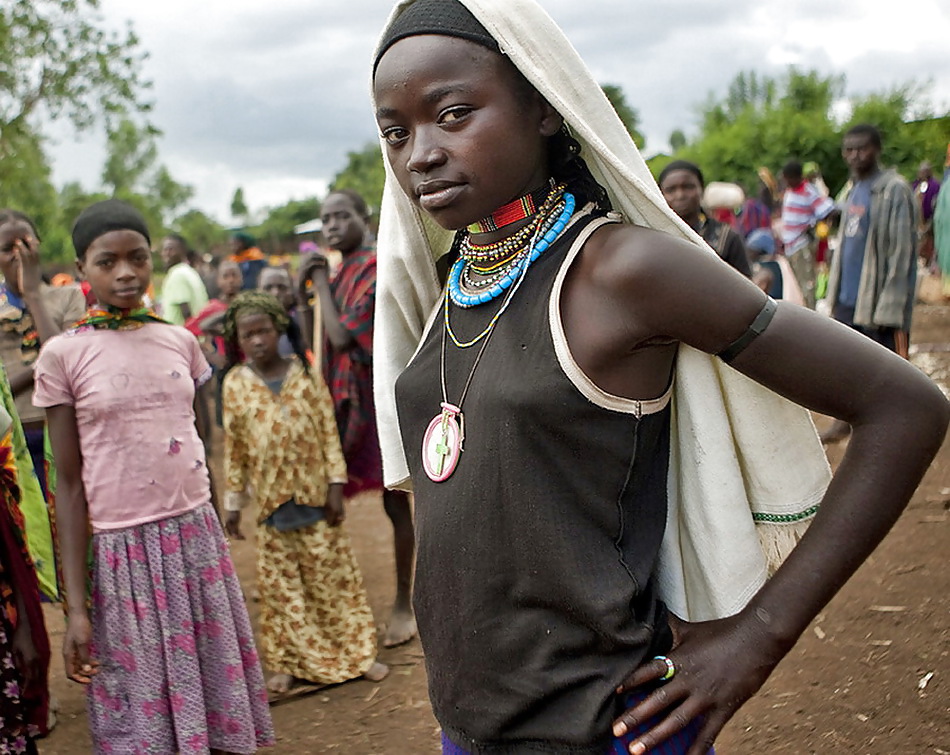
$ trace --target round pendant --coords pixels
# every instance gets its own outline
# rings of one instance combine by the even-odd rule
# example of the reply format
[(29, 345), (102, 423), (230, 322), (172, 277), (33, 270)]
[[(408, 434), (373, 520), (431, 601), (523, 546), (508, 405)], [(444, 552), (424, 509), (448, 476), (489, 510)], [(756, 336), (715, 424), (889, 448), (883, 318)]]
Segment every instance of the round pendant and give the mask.
[(463, 449), (462, 445), (464, 437), (462, 416), (460, 408), (443, 401), (441, 413), (430, 422), (424, 435), (422, 451), (423, 468), (428, 477), (435, 482), (442, 482), (450, 477), (457, 466)]

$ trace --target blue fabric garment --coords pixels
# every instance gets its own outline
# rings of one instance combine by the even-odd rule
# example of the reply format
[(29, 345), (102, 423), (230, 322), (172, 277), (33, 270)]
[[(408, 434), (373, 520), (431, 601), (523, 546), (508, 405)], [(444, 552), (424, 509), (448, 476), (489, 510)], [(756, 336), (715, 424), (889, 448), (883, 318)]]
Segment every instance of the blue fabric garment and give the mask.
[[(648, 751), (647, 755), (683, 755), (696, 740), (703, 720), (698, 718), (690, 722), (687, 726), (664, 743)], [(605, 751), (604, 755), (628, 755), (629, 746), (637, 737), (647, 732), (661, 720), (661, 716), (654, 716), (621, 737), (614, 737)], [(455, 743), (443, 732), (441, 736), (442, 755), (472, 755), (469, 751)], [(623, 707), (629, 709), (646, 698), (648, 692), (634, 691), (623, 696)], [(715, 755), (715, 750), (711, 748), (706, 755)]]
[(5, 297), (8, 303), (12, 306), (23, 311), (26, 311), (26, 305), (24, 300), (19, 296), (10, 290), (5, 283), (2, 286), (2, 293)]
[(855, 183), (845, 205), (842, 220), (844, 230), (841, 248), (838, 253), (842, 255), (841, 262), (841, 277), (837, 303), (847, 307), (854, 307), (857, 301), (870, 223), (871, 188), (876, 176)]
[(293, 531), (316, 523), (325, 519), (325, 508), (309, 506), (299, 504), (292, 498), (284, 503), (262, 522), (263, 524), (271, 526), (281, 532)]

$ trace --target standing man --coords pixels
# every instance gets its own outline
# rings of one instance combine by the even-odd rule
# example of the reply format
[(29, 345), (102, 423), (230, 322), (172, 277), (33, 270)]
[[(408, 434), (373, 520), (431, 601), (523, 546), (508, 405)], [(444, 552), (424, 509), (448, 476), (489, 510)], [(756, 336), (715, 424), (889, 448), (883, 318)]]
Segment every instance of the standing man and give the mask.
[(254, 290), (257, 286), (259, 274), (268, 264), (264, 254), (256, 245), (256, 241), (253, 236), (243, 231), (239, 231), (232, 234), (231, 243), (231, 253), (227, 259), (238, 264), (243, 278), (243, 290)]
[(162, 316), (171, 323), (181, 325), (202, 310), (208, 304), (208, 294), (200, 275), (187, 261), (188, 246), (183, 237), (175, 234), (165, 237), (161, 252), (166, 270), (166, 274), (162, 287), (160, 298)]
[(673, 210), (711, 246), (723, 260), (747, 277), (751, 278), (751, 270), (746, 250), (741, 237), (726, 224), (706, 216), (701, 207), (701, 202), (705, 185), (703, 175), (699, 167), (693, 163), (683, 160), (675, 160), (667, 165), (660, 174), (658, 184), (667, 202)]
[(783, 167), (782, 174), (787, 187), (783, 197), (781, 219), (781, 232), (785, 255), (791, 266), (802, 292), (806, 307), (815, 309), (815, 257), (817, 242), (812, 232), (819, 221), (830, 219), (836, 211), (833, 199), (823, 195), (813, 183), (805, 180), (802, 163), (792, 160)]
[[(874, 126), (863, 124), (852, 127), (844, 136), (842, 154), (849, 167), (852, 185), (843, 203), (837, 250), (831, 265), (828, 293), (833, 317), (904, 357), (908, 357), (909, 335), (915, 294), (917, 263), (916, 210), (912, 191), (907, 181), (893, 170), (880, 168), (881, 135)], [(824, 442), (834, 442), (847, 436), (851, 430), (846, 423), (838, 421), (821, 437)]]

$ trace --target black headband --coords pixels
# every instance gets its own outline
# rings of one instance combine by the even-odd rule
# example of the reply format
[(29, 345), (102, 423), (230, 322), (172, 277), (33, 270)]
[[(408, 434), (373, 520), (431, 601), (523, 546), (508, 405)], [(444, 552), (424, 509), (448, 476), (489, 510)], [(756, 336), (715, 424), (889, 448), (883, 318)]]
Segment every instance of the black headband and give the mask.
[(399, 40), (412, 36), (431, 34), (456, 37), (468, 40), (499, 53), (501, 47), (470, 11), (457, 0), (417, 0), (393, 20), (380, 42), (374, 59), (373, 72), (374, 76), (380, 60), (384, 53)]
[(694, 174), (697, 178), (701, 186), (705, 188), (705, 183), (703, 175), (699, 167), (694, 163), (684, 160), (675, 160), (667, 165), (661, 172), (656, 183), (661, 186), (666, 177), (673, 172), (683, 170)]
[(74, 223), (72, 230), (72, 240), (78, 258), (83, 259), (88, 248), (98, 237), (112, 231), (121, 230), (136, 231), (145, 237), (146, 241), (150, 244), (150, 238), (146, 223), (141, 213), (131, 205), (116, 199), (109, 199), (92, 205), (83, 210)]

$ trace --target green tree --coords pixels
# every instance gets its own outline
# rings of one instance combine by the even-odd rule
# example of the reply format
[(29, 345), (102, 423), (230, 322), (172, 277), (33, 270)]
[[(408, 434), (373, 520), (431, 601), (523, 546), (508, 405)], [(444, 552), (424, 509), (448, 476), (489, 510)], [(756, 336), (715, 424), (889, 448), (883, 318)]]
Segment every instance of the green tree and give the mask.
[(679, 129), (675, 129), (670, 135), (669, 140), (670, 146), (673, 152), (677, 152), (685, 147), (687, 143), (687, 139), (684, 132)]
[(239, 187), (235, 190), (230, 206), (230, 212), (233, 217), (241, 219), (246, 223), (249, 214), (249, 210), (244, 197), (243, 188)]
[(25, 127), (7, 138), (8, 154), (4, 159), (0, 159), (0, 207), (11, 207), (25, 212), (32, 217), (43, 235), (45, 230), (55, 225), (58, 220), (58, 213), (56, 192), (51, 182), (51, 170), (42, 148), (41, 138)]
[(155, 137), (159, 132), (151, 126), (137, 127), (131, 120), (123, 119), (116, 128), (110, 130), (107, 139), (107, 154), (102, 173), (102, 181), (115, 197), (138, 191), (147, 180), (147, 176), (153, 171), (158, 155)]
[(381, 149), (378, 143), (372, 141), (361, 150), (348, 152), (346, 165), (334, 178), (330, 185), (330, 190), (349, 189), (357, 192), (364, 198), (373, 212), (377, 214), (381, 203), (385, 179), (385, 169)]
[(107, 155), (102, 174), (103, 183), (113, 196), (130, 201), (144, 211), (153, 233), (163, 232), (170, 218), (193, 194), (192, 187), (176, 182), (167, 169), (158, 163), (158, 150), (154, 139), (161, 133), (150, 125), (137, 126), (128, 119), (123, 119), (109, 133), (107, 143)]
[(172, 229), (184, 237), (191, 245), (195, 249), (201, 252), (207, 252), (218, 246), (222, 245), (228, 240), (228, 232), (223, 226), (199, 210), (192, 209), (175, 219), (171, 225)]
[(49, 118), (66, 118), (79, 130), (87, 128), (100, 116), (108, 121), (118, 113), (149, 110), (149, 104), (140, 99), (141, 91), (149, 85), (141, 76), (141, 64), (145, 56), (139, 49), (139, 40), (130, 26), (121, 34), (104, 29), (98, 12), (99, 0), (6, 0), (0, 7), (0, 145), (28, 129), (31, 117), (41, 108)]
[(292, 200), (283, 205), (268, 210), (267, 216), (263, 222), (251, 231), (260, 240), (267, 240), (268, 247), (274, 250), (278, 249), (284, 244), (293, 242), (295, 226), (320, 216), (320, 201), (315, 197), (298, 200)]
[(645, 138), (639, 130), (640, 120), (638, 111), (627, 103), (625, 95), (620, 86), (605, 83), (602, 87), (605, 94), (639, 149), (643, 149), (645, 145)]
[(67, 262), (73, 254), (66, 229), (75, 216), (59, 208), (57, 194), (50, 180), (50, 171), (41, 134), (35, 124), (40, 114), (51, 120), (68, 120), (79, 131), (90, 128), (98, 118), (110, 125), (119, 113), (148, 111), (150, 105), (142, 99), (142, 93), (149, 85), (141, 76), (141, 64), (145, 56), (140, 50), (138, 39), (130, 26), (120, 33), (104, 29), (97, 0), (4, 0), (0, 5), (0, 205), (11, 205), (35, 218), (44, 240), (44, 259)]
[(847, 180), (847, 167), (839, 154), (843, 133), (855, 122), (869, 122), (881, 129), (884, 142), (882, 163), (898, 168), (907, 178), (913, 176), (921, 159), (939, 161), (947, 142), (947, 114), (934, 114), (924, 100), (925, 89), (915, 85), (906, 85), (887, 92), (848, 98), (852, 116), (844, 123), (835, 117), (836, 105), (845, 98), (846, 82), (843, 76), (824, 76), (814, 71), (803, 72), (791, 67), (782, 79), (759, 78), (753, 73), (738, 74), (722, 100), (708, 99), (701, 113), (700, 135), (677, 155), (695, 161), (710, 180), (734, 181), (749, 188), (755, 183), (757, 167), (764, 165), (776, 172), (791, 158), (816, 161), (820, 166), (826, 182), (834, 193)]

